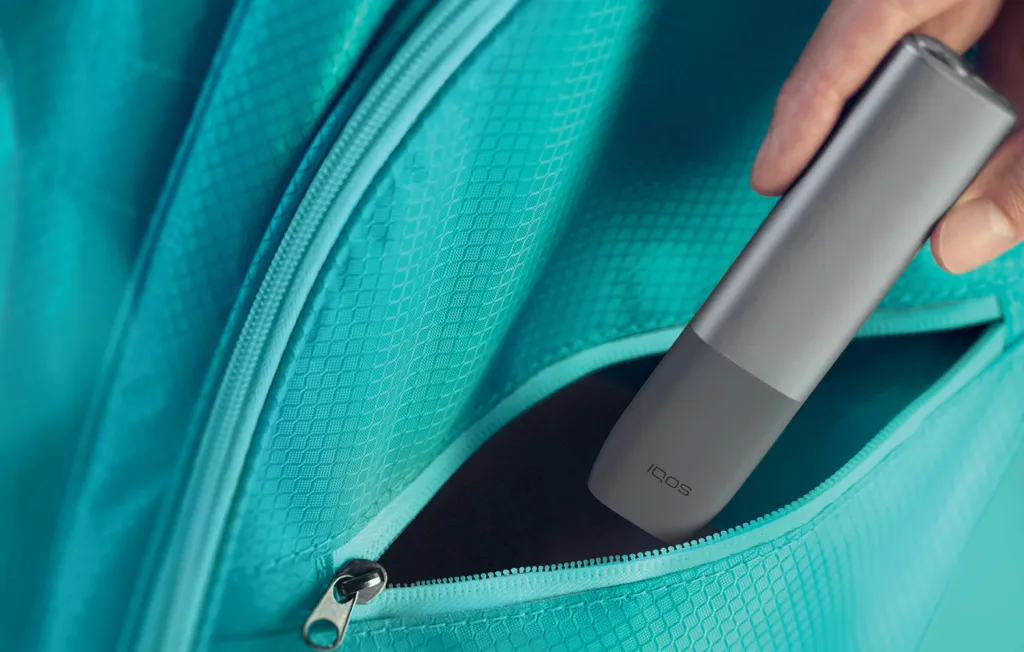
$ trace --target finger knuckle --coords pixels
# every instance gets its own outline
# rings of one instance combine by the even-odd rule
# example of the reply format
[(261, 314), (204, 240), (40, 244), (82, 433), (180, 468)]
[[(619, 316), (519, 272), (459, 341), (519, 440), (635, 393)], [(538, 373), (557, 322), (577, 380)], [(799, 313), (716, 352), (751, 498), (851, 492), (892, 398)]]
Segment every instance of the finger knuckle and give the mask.
[(785, 81), (779, 91), (776, 104), (778, 106), (784, 106), (799, 102), (799, 97), (801, 89), (801, 81), (797, 73), (793, 72)]
[(886, 12), (897, 20), (901, 24), (912, 24), (917, 21), (918, 15), (917, 6), (921, 3), (914, 0), (880, 0), (878, 5), (881, 10)]
[(780, 102), (789, 105), (802, 106), (813, 109), (830, 107), (841, 104), (843, 99), (837, 90), (836, 85), (831, 75), (826, 71), (810, 67), (810, 69), (794, 73), (786, 82), (780, 92)]

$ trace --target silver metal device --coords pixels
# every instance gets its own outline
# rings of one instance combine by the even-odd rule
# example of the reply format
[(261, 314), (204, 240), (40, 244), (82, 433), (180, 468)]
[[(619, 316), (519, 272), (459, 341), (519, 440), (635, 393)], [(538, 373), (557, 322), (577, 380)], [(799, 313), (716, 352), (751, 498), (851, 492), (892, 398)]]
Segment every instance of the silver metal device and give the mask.
[(948, 211), (1017, 124), (1011, 104), (970, 71), (959, 55), (931, 37), (911, 34), (900, 41), (845, 110), (833, 133), (798, 180), (788, 189), (618, 421), (595, 462), (588, 482), (591, 493), (615, 512), (667, 543), (683, 542), (708, 523), (728, 503), (920, 249), (939, 218)]

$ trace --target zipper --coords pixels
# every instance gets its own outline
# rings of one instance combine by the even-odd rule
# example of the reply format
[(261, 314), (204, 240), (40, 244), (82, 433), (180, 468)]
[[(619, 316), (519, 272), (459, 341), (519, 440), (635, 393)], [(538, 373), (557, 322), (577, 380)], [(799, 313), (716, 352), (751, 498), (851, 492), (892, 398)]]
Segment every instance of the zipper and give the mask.
[[(198, 634), (206, 595), (257, 422), (288, 341), (321, 268), (348, 219), (377, 174), (440, 89), (485, 38), (503, 21), (519, 0), (442, 0), (424, 19), (366, 95), (338, 137), (307, 190), (270, 263), (238, 335), (199, 440), (200, 445), (178, 507), (180, 516), (168, 535), (157, 573), (147, 592), (147, 604), (132, 646), (135, 650), (190, 650)], [(355, 592), (359, 602), (368, 595), (366, 588)]]
[[(688, 542), (655, 550), (542, 566), (524, 567), (495, 572), (392, 585), (375, 593), (376, 603), (360, 610), (355, 621), (399, 616), (422, 617), (466, 609), (496, 608), (528, 600), (535, 600), (648, 579), (717, 561), (779, 537), (810, 522), (814, 517), (861, 479), (893, 450), (907, 439), (931, 413), (1002, 355), (1008, 340), (1008, 327), (997, 322), (983, 334), (977, 343), (925, 393), (910, 404), (838, 471), (812, 491), (793, 502), (759, 518), (720, 532)], [(339, 576), (352, 564), (374, 564), (358, 556), (343, 564)], [(626, 341), (622, 348), (634, 353), (637, 347), (652, 344)], [(382, 553), (386, 545), (363, 551), (376, 555)], [(334, 553), (336, 557), (351, 547), (345, 546)], [(336, 579), (331, 582), (325, 596), (331, 594)], [(666, 332), (660, 340), (672, 341)], [(346, 619), (351, 617), (351, 606)]]
[[(309, 646), (317, 650), (333, 650), (340, 646), (347, 630), (353, 608), (359, 604), (367, 604), (377, 597), (387, 585), (387, 573), (381, 565), (369, 560), (355, 559), (345, 564), (334, 577), (305, 622), (302, 631), (303, 638)], [(333, 629), (333, 638), (326, 644), (313, 639), (319, 637), (313, 631), (314, 626), (322, 621)]]
[[(664, 353), (680, 334), (682, 326), (674, 326), (611, 341), (572, 355), (548, 366), (529, 379), (466, 429), (397, 496), (393, 499), (354, 536), (332, 553), (331, 567), (337, 567), (352, 558), (375, 557), (383, 552), (458, 468), (495, 432), (506, 425), (531, 406), (580, 378), (599, 369), (625, 361)], [(999, 322), (1003, 318), (1001, 303), (994, 297), (982, 297), (902, 309), (879, 310), (871, 316), (858, 334), (863, 337), (888, 336), (954, 329)]]
[[(147, 590), (146, 609), (136, 627), (127, 626), (125, 637), (136, 650), (191, 650), (201, 627), (206, 597), (243, 469), (262, 408), (292, 332), (319, 272), (350, 216), (379, 171), (447, 80), (518, 4), (520, 0), (441, 0), (428, 14), (361, 101), (317, 172), (274, 254), (240, 330), (199, 439), (200, 444), (178, 506), (179, 516), (168, 534), (158, 570)], [(315, 622), (325, 620), (335, 626), (339, 645), (357, 604), (368, 604), (384, 591), (386, 571), (374, 562), (355, 560), (342, 566), (308, 622), (310, 636)], [(352, 571), (373, 563), (374, 571)], [(460, 583), (472, 578), (455, 578), (443, 583)], [(558, 567), (576, 568), (582, 562)]]

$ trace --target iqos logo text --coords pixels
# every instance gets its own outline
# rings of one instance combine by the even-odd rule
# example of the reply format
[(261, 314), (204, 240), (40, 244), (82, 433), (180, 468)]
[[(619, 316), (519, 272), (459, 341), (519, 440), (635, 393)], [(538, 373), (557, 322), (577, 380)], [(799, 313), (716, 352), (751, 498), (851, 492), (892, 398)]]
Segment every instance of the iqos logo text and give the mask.
[(663, 469), (653, 464), (648, 468), (647, 473), (653, 476), (658, 482), (676, 490), (680, 495), (687, 496), (691, 493), (691, 488), (673, 476), (670, 475)]

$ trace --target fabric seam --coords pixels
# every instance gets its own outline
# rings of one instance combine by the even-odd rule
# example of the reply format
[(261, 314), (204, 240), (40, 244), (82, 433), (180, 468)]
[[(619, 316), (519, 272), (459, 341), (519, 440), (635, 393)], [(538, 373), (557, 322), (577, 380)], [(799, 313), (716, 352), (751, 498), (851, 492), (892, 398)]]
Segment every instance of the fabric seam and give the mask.
[[(710, 574), (702, 574), (677, 582), (659, 587), (591, 601), (558, 606), (540, 610), (510, 614), (493, 618), (483, 618), (441, 623), (426, 623), (414, 625), (383, 625), (381, 629), (375, 629), (371, 631), (354, 631), (350, 635), (355, 637), (370, 636), (397, 631), (412, 631), (421, 629), (442, 628), (500, 622), (534, 616), (543, 613), (563, 611), (576, 608), (610, 603), (644, 595), (651, 595), (667, 591), (692, 582), (698, 579), (712, 579), (734, 569), (743, 562), (744, 553), (788, 539), (777, 550), (785, 549), (834, 519), (850, 500), (878, 483), (876, 477), (865, 477), (858, 483), (850, 487), (833, 502), (815, 517), (813, 522), (745, 550), (733, 554), (740, 559), (728, 567)], [(895, 453), (902, 451), (909, 439), (900, 444), (879, 461), (879, 465), (887, 463)], [(1021, 446), (1021, 428), (1017, 429), (1015, 448)]]

